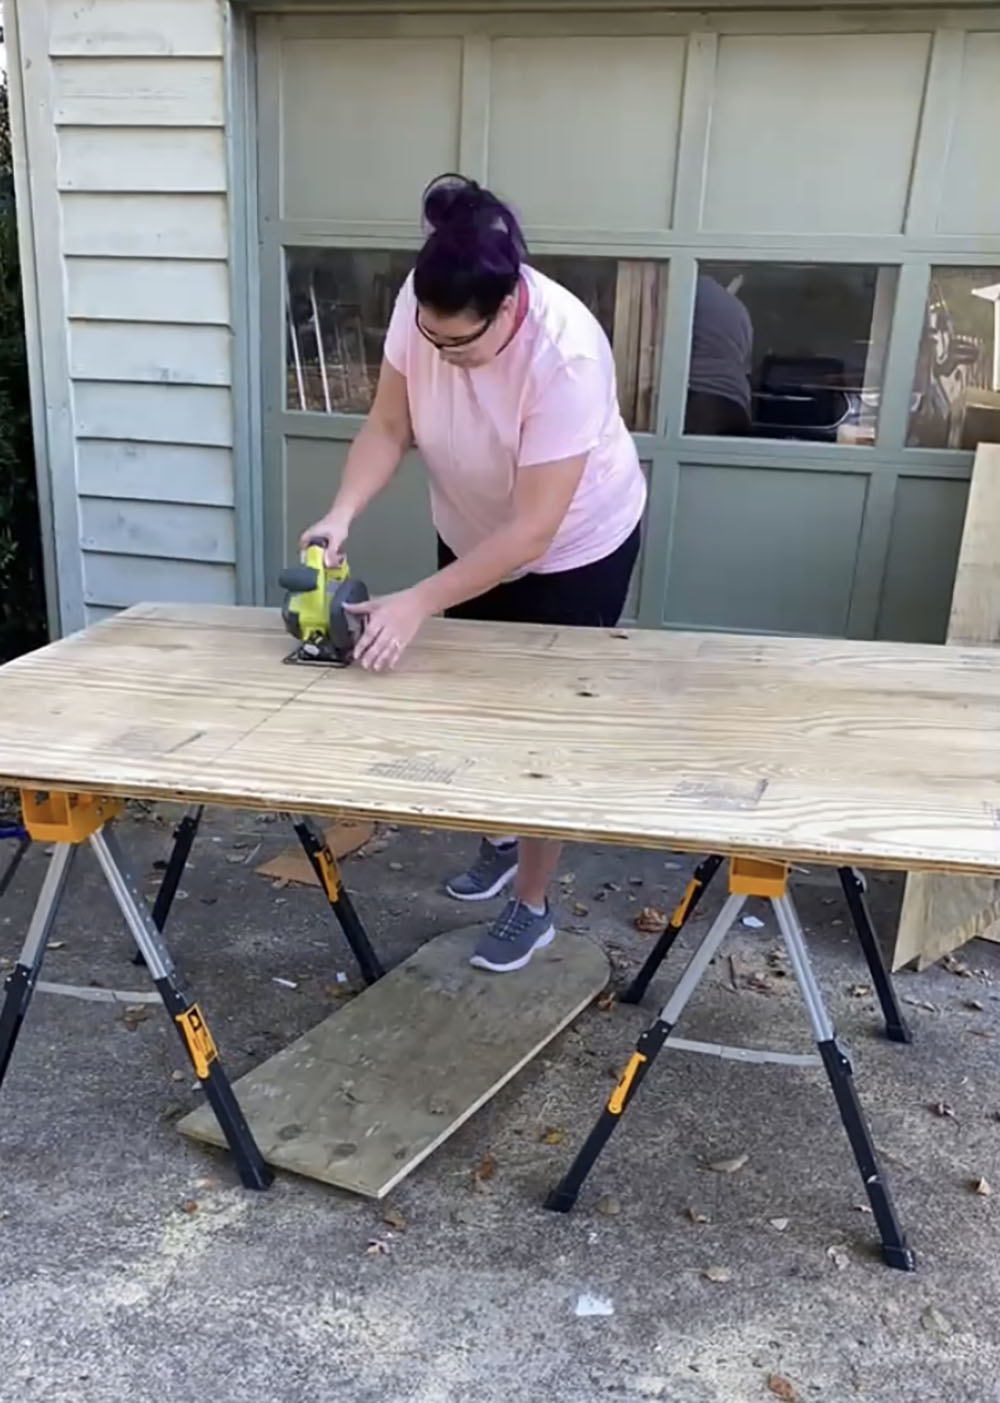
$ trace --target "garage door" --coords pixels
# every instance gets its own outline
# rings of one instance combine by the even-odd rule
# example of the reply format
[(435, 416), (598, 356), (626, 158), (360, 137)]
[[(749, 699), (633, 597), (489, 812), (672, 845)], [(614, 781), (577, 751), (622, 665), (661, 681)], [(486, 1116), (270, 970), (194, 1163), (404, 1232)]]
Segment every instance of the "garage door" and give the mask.
[[(294, 551), (298, 531), (325, 509), (374, 390), (389, 311), (419, 243), (419, 193), (434, 174), (457, 169), (492, 185), (522, 212), (535, 264), (564, 282), (593, 308), (613, 343), (621, 400), (652, 488), (629, 611), (644, 625), (935, 640), (943, 637), (971, 464), (971, 429), (997, 399), (998, 211), (1000, 200), (1000, 37), (996, 17), (953, 18), (945, 29), (898, 11), (794, 12), (767, 13), (323, 16), (267, 16), (258, 22), (258, 161), (266, 548), (269, 578)], [(352, 559), (376, 589), (393, 589), (434, 568), (423, 468), (414, 455), (352, 535)], [(690, 408), (705, 368), (691, 349), (708, 296), (739, 308), (752, 330), (748, 424), (707, 423)]]

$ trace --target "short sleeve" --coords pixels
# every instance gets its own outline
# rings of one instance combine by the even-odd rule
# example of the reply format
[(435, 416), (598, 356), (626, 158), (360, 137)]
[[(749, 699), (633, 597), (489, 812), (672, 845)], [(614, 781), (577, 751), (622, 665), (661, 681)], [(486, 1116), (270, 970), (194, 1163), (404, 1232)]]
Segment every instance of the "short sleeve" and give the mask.
[(405, 376), (406, 372), (408, 346), (412, 330), (414, 313), (413, 306), (412, 273), (404, 282), (396, 299), (385, 338), (383, 350), (386, 360), (401, 374)]
[(606, 419), (609, 389), (606, 370), (597, 360), (581, 357), (569, 361), (560, 366), (530, 407), (521, 428), (518, 465), (524, 467), (567, 459), (589, 453), (598, 445)]

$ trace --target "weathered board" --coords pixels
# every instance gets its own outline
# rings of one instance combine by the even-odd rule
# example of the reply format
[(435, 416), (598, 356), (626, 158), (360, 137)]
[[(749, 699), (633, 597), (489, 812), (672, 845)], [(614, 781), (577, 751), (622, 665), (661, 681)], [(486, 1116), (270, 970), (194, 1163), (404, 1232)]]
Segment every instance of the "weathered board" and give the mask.
[[(983, 443), (977, 449), (952, 600), (948, 634), (949, 645), (1000, 644), (1000, 445)], [(1000, 940), (1000, 878), (972, 878), (914, 872), (907, 877), (893, 960), (895, 970), (913, 962), (921, 970), (974, 937)], [(1000, 768), (1000, 736), (991, 759), (994, 773)]]
[(394, 673), (286, 666), (290, 642), (276, 610), (148, 604), (0, 668), (0, 782), (499, 832), (897, 868), (1000, 875), (1000, 650), (853, 641), (548, 628), (436, 620), (427, 626)]
[[(524, 969), (499, 977), (471, 967), (467, 962), (480, 928), (469, 928), (438, 936), (336, 1013), (234, 1084), (234, 1089), (262, 1153), (271, 1164), (368, 1196), (383, 1198), (580, 1013), (606, 985), (609, 971), (606, 956), (592, 941), (562, 934)], [(225, 1145), (210, 1106), (204, 1105), (180, 1121), (177, 1128), (194, 1139)]]

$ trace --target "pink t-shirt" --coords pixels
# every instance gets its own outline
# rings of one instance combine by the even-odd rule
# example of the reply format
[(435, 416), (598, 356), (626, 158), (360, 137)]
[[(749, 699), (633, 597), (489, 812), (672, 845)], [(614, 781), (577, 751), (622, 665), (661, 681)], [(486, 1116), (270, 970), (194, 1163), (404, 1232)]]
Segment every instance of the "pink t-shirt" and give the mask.
[(536, 270), (523, 268), (529, 303), (524, 320), (510, 343), (487, 365), (467, 369), (447, 363), (415, 326), (416, 300), (410, 275), (399, 293), (386, 337), (385, 357), (406, 378), (409, 407), (416, 445), (428, 469), (433, 520), (439, 535), (459, 558), (511, 519), (517, 469), (588, 454), (583, 475), (567, 512), (546, 553), (524, 570), (548, 573), (586, 565), (611, 553), (630, 536), (645, 510), (646, 484), (632, 439), (619, 410), (612, 350), (598, 321), (574, 295)]

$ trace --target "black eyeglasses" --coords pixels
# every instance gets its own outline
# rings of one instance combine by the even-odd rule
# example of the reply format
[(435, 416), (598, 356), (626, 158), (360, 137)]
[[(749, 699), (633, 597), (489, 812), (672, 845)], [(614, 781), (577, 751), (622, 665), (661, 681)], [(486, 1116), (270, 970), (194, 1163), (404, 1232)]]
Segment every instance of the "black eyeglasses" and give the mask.
[(415, 323), (420, 335), (439, 351), (445, 351), (464, 348), (476, 342), (490, 329), (496, 318), (496, 313), (486, 319), (481, 327), (469, 335), (441, 340), (430, 334), (422, 325), (420, 319), (420, 310), (418, 305), (415, 311)]

